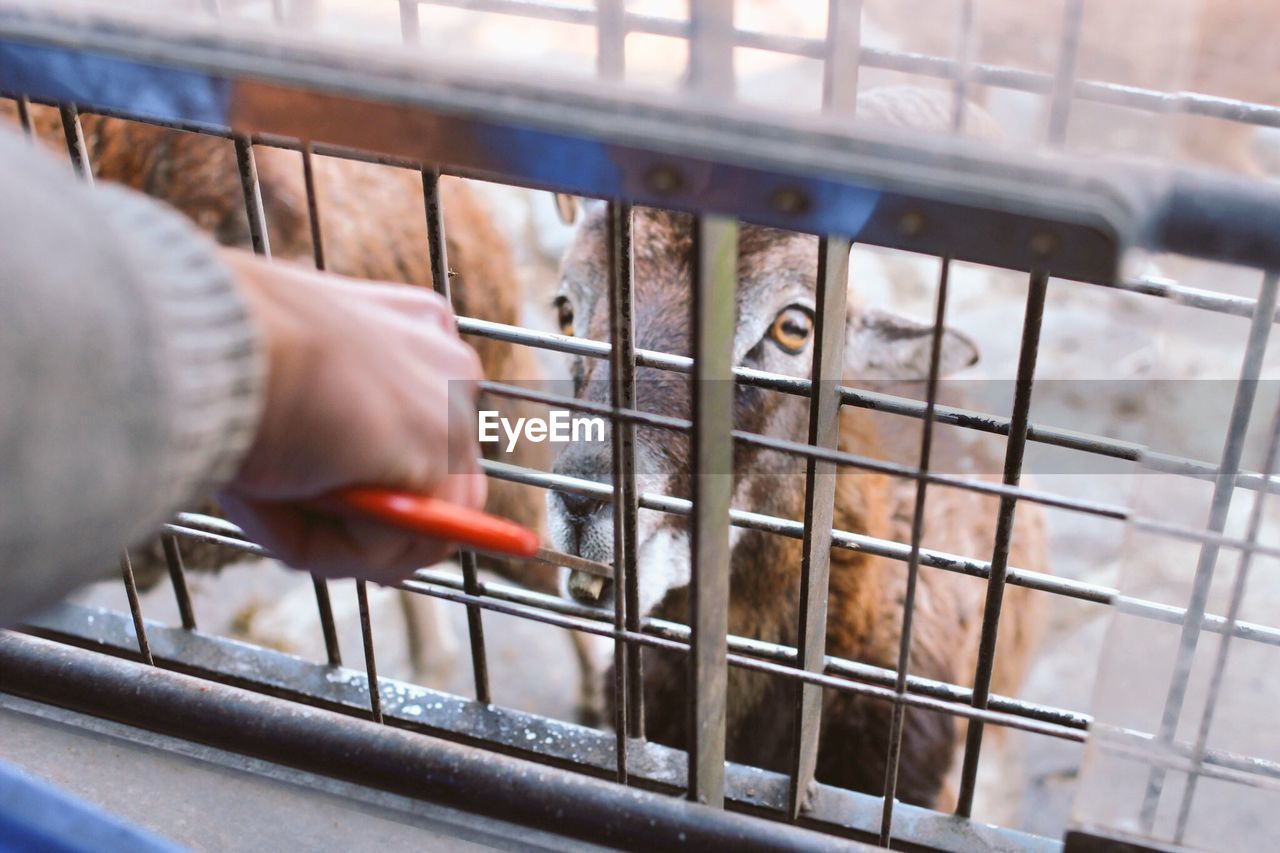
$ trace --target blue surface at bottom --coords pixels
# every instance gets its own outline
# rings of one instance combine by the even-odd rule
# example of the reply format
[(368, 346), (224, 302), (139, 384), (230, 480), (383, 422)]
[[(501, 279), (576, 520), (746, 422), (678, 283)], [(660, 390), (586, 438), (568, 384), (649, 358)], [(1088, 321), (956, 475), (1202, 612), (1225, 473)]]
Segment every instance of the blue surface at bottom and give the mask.
[(141, 853), (176, 853), (183, 848), (130, 824), (13, 767), (0, 763), (0, 853), (86, 853), (93, 851), (134, 851)]

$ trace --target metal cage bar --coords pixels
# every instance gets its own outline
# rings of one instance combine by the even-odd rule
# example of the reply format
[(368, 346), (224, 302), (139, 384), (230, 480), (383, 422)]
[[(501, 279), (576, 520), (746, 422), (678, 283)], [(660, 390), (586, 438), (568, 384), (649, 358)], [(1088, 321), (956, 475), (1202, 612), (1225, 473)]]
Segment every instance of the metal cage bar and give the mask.
[[(633, 210), (629, 204), (613, 201), (608, 208), (610, 283), (610, 358), (611, 398), (614, 412), (636, 408), (636, 380), (632, 235)], [(613, 497), (615, 562), (614, 592), (616, 614), (620, 617), (616, 627), (638, 632), (640, 615), (637, 537), (638, 497), (636, 475), (634, 424), (624, 418), (612, 417), (613, 440), (611, 444), (614, 491)], [(625, 677), (619, 699), (626, 701), (625, 713), (620, 712), (617, 722), (628, 737), (644, 737), (643, 659), (640, 650), (619, 645), (626, 653), (615, 660), (618, 677)]]
[[(304, 188), (307, 202), (308, 220), (313, 262), (317, 270), (325, 271), (326, 263), (322, 224), (315, 179), (313, 150), (309, 143), (303, 143), (300, 150), (303, 170)], [(328, 663), (333, 666), (341, 666), (342, 659), (327, 580), (318, 576), (312, 575), (313, 586)]]
[(172, 588), (173, 588), (182, 626), (193, 631), (197, 626), (189, 590), (187, 586), (180, 549), (176, 536), (166, 534), (161, 537), (162, 546)]
[[(897, 666), (894, 688), (898, 698), (894, 705), (890, 722), (889, 743), (883, 792), (884, 801), (879, 840), (881, 846), (888, 848), (891, 842), (893, 816), (906, 708), (902, 700), (908, 690), (910, 657), (916, 592), (925, 519), (927, 479), (917, 481), (913, 507), (907, 580), (903, 600)], [(919, 458), (919, 469), (926, 473), (930, 468), (934, 422), (931, 409), (936, 405), (945, 317), (947, 307), (950, 260), (944, 256), (941, 260), (935, 305), (935, 312), (926, 390), (926, 403), (929, 408), (923, 421)], [(957, 113), (957, 122), (963, 118)]]
[(92, 166), (87, 150), (78, 108), (75, 104), (65, 103), (58, 107), (67, 150), (73, 167), (78, 176), (89, 184), (93, 184), (93, 175)]
[[(422, 182), (427, 229), (429, 257), (433, 288), (452, 305), (452, 300), (443, 207), (440, 200), (439, 183), (441, 176), (439, 170), (422, 168)], [(477, 701), (488, 703), (491, 697), (482, 615), (479, 608), (469, 605), (466, 609), (474, 685)], [(458, 560), (469, 594), (477, 594), (479, 586), (475, 553), (466, 550), (458, 552)]]
[[(478, 696), (488, 697), (479, 615), (486, 608), (610, 638), (629, 665), (619, 667), (619, 723), (615, 743), (619, 773), (626, 775), (627, 737), (643, 717), (631, 703), (639, 699), (639, 675), (630, 673), (644, 646), (688, 653), (693, 714), (688, 767), (689, 795), (717, 803), (725, 789), (723, 704), (716, 729), (715, 688), (704, 689), (698, 671), (722, 680), (728, 666), (742, 667), (795, 681), (800, 696), (820, 696), (823, 689), (847, 690), (892, 703), (900, 737), (901, 717), (907, 707), (934, 710), (971, 719), (961, 803), (972, 797), (972, 771), (977, 769), (983, 724), (1007, 725), (1051, 736), (1082, 740), (1089, 723), (1087, 715), (990, 694), (990, 673), (983, 674), (997, 635), (1001, 587), (1007, 582), (1108, 605), (1119, 596), (1114, 589), (1054, 578), (1008, 565), (1008, 541), (1017, 500), (1133, 523), (1161, 533), (1203, 542), (1202, 554), (1227, 546), (1240, 550), (1239, 590), (1246, 567), (1254, 554), (1272, 554), (1277, 550), (1258, 543), (1254, 530), (1243, 541), (1222, 535), (1222, 529), (1199, 531), (1132, 516), (1126, 508), (1035, 492), (1018, 486), (1014, 452), (1020, 457), (1026, 441), (1037, 441), (1120, 459), (1140, 459), (1142, 449), (1101, 436), (1079, 436), (1050, 426), (1029, 423), (1026, 416), (1034, 367), (1034, 342), (1028, 359), (1028, 328), (1024, 324), (1023, 357), (1019, 363), (1019, 394), (1026, 369), (1026, 406), (1016, 401), (1012, 418), (1005, 419), (938, 406), (933, 385), (924, 404), (856, 388), (833, 387), (835, 418), (843, 404), (922, 419), (924, 432), (919, 469), (876, 467), (875, 461), (835, 452), (810, 435), (810, 443), (779, 442), (733, 430), (731, 420), (717, 433), (705, 420), (706, 407), (720, 395), (732, 403), (734, 381), (808, 397), (811, 412), (830, 402), (818, 374), (805, 381), (722, 365), (725, 391), (704, 388), (711, 369), (701, 350), (722, 339), (709, 334), (728, 317), (728, 340), (732, 339), (732, 298), (718, 304), (705, 299), (704, 287), (733, 276), (731, 265), (712, 263), (707, 256), (707, 236), (733, 243), (731, 224), (705, 216), (698, 225), (702, 252), (694, 310), (695, 358), (636, 350), (622, 341), (619, 324), (629, 339), (633, 332), (617, 304), (611, 311), (612, 344), (564, 339), (461, 318), (462, 331), (610, 360), (615, 393), (606, 411), (614, 421), (615, 455), (624, 435), (638, 424), (692, 431), (700, 456), (692, 501), (665, 495), (636, 494), (634, 479), (623, 476), (624, 464), (615, 457), (613, 486), (506, 469), (499, 463), (484, 466), (491, 476), (601, 495), (615, 501), (617, 585), (613, 612), (481, 582), (475, 575), (474, 557), (464, 554), (462, 579), (425, 571), (403, 588), (462, 604), (468, 611)], [(817, 585), (811, 576), (815, 561), (823, 563), (828, 549), (815, 548), (812, 540), (828, 534), (832, 547), (856, 550), (904, 561), (912, 581), (922, 564), (986, 579), (989, 588), (983, 627), (983, 655), (973, 691), (909, 675), (911, 596), (907, 597), (898, 669), (890, 670), (814, 654), (811, 645), (822, 620), (807, 614), (796, 649), (727, 634), (728, 554), (729, 527), (762, 530), (803, 540), (806, 557), (804, 596), (809, 600)], [(824, 41), (773, 36), (736, 29), (730, 1), (693, 5), (689, 22), (628, 14), (622, 2), (602, 2), (594, 9), (561, 3), (508, 0), (457, 0), (438, 4), (530, 15), (598, 27), (597, 69), (601, 76), (624, 77), (626, 33), (651, 31), (686, 37), (704, 47), (691, 51), (690, 87), (700, 92), (732, 93), (734, 47), (775, 49), (824, 60), (824, 100), (830, 112), (844, 98), (855, 98), (858, 67), (894, 67), (951, 79), (956, 92), (955, 122), (963, 125), (963, 94), (971, 81), (1052, 95), (1050, 137), (1058, 141), (1065, 136), (1072, 98), (1150, 108), (1174, 107), (1195, 114), (1197, 110), (1263, 125), (1280, 123), (1280, 110), (1252, 110), (1253, 105), (1076, 80), (1074, 67), (1081, 3), (1068, 0), (1059, 68), (1052, 76), (973, 63), (968, 39), (972, 34), (972, 2), (963, 3), (961, 48), (954, 60), (869, 49), (842, 52), (835, 46), (841, 39), (856, 44), (856, 1), (830, 1), (828, 32)], [(808, 510), (818, 498), (811, 484), (807, 491), (806, 523), (730, 509), (732, 475), (711, 465), (713, 451), (731, 464), (731, 449), (710, 447), (712, 441), (727, 435), (734, 441), (753, 442), (804, 458), (808, 473), (854, 466), (915, 479), (918, 500), (910, 546), (834, 529), (830, 522), (814, 526)], [(689, 517), (694, 536), (694, 607), (689, 627), (640, 617), (631, 594), (635, 580), (634, 547), (627, 548), (628, 521), (634, 538), (635, 513), (642, 507)], [(920, 547), (925, 489), (930, 484), (970, 489), (1001, 498), (1000, 533), (990, 562), (930, 551)], [(975, 484), (929, 471), (929, 439), (934, 423), (946, 423), (1010, 437), (1003, 486)], [(194, 129), (234, 139), (255, 250), (270, 254), (253, 161), (253, 143), (303, 150), (317, 266), (324, 268), (317, 206), (312, 185), (310, 145), (266, 134), (245, 134), (202, 125)], [(688, 423), (646, 416), (619, 389), (619, 364), (623, 373), (644, 366), (692, 375), (695, 417)], [(1184, 300), (1193, 307), (1253, 318), (1253, 329), (1268, 328), (1276, 319), (1274, 275), (1258, 301), (1213, 294), (1162, 281), (1098, 282), (1122, 290)], [(1220, 650), (1224, 660), (1228, 638), (1239, 637), (1280, 645), (1280, 631), (1239, 621), (1236, 602), (1224, 617), (1208, 614), (1194, 596), (1185, 610), (1149, 602), (1127, 602), (1140, 616), (1183, 625), (1183, 636), (1208, 631), (1225, 634)], [(1206, 710), (1201, 737), (1194, 747), (1144, 733), (1124, 733), (1135, 742), (1152, 743), (1198, 771), (1280, 776), (1280, 767), (1205, 750), (1204, 736), (1212, 710)], [(1160, 456), (1147, 457), (1153, 468), (1214, 480), (1219, 489), (1256, 489), (1255, 513), (1272, 487), (1270, 456), (1264, 472), (1240, 472), (1226, 452), (1219, 464)], [(447, 292), (448, 272), (436, 185), (440, 172), (423, 170), (433, 277)], [(235, 528), (193, 521), (191, 516), (165, 530), (244, 548), (249, 553), (266, 553), (236, 538)], [(362, 584), (359, 589), (371, 708), (381, 713), (366, 592)], [(898, 736), (893, 736), (879, 832), (887, 845), (893, 824), (892, 784)], [(419, 168), (418, 160), (318, 144), (316, 151)], [(795, 816), (805, 774), (801, 751), (780, 807)], [(943, 315), (949, 258), (943, 258), (930, 382), (936, 382), (937, 332)], [(807, 725), (802, 712), (797, 723), (797, 748), (816, 743), (817, 716)], [(330, 664), (338, 664), (336, 637), (330, 613), (325, 635)], [(131, 610), (140, 645), (147, 642), (141, 612), (133, 600)], [(411, 13), (417, 35), (418, 2), (401, 2), (402, 21)], [(504, 176), (540, 186), (554, 184), (534, 176), (516, 174)], [(168, 562), (176, 585), (183, 572), (179, 558)], [(1038, 280), (1033, 276), (1027, 309), (1029, 326)], [(64, 131), (75, 126), (80, 152), (84, 146), (78, 122), (67, 123), (64, 110)], [(832, 91), (836, 78), (855, 83), (842, 93)], [(623, 293), (617, 272), (617, 254), (611, 297)], [(510, 390), (488, 382), (485, 393), (507, 394)], [(710, 706), (712, 731), (698, 728)], [(77, 146), (69, 132), (66, 139), (74, 163)], [(182, 614), (184, 627), (194, 630), (194, 615)], [(703, 559), (709, 554), (720, 560), (718, 569)], [(1045, 280), (1039, 280), (1040, 308), (1042, 312)], [(88, 175), (87, 156), (76, 163)], [(615, 227), (610, 242), (623, 239)], [(1183, 803), (1184, 812), (1191, 797), (1190, 785)], [(719, 761), (712, 760), (719, 737)]]
[(139, 655), (146, 664), (154, 666), (154, 662), (141, 609), (137, 588), (130, 558), (127, 549), (121, 555), (119, 563), (134, 629)]
[[(1014, 405), (1006, 451), (1003, 481), (1007, 485), (1018, 486), (1021, 476), (1022, 461), (1026, 443), (1034, 376), (1049, 275), (1047, 271), (1037, 271), (1030, 276), (1016, 380)], [(996, 540), (987, 587), (974, 688), (973, 705), (980, 708), (985, 707), (990, 694), (1001, 609), (1008, 572), (1016, 502), (1004, 496), (1000, 501), (996, 532)], [(975, 721), (968, 727), (956, 813), (967, 817), (971, 814), (977, 771), (983, 736), (983, 724)]]
[(366, 580), (356, 580), (356, 586), (365, 668), (367, 677), (369, 706), (372, 720), (377, 723), (384, 723), (380, 684), (377, 673), (377, 667), (371, 617), (369, 607)]
[[(1173, 838), (1175, 845), (1183, 843), (1192, 804), (1203, 765), (1209, 733), (1222, 691), (1222, 683), (1231, 647), (1231, 634), (1228, 630), (1219, 643), (1211, 670), (1210, 681), (1194, 745), (1193, 758), (1195, 769), (1188, 775), (1179, 806)], [(1244, 599), (1244, 593), (1255, 551), (1247, 549), (1240, 553), (1231, 591), (1226, 618), (1228, 627), (1236, 625)], [(1263, 466), (1264, 477), (1273, 476), (1280, 451), (1280, 406), (1278, 406), (1272, 425)], [(1264, 489), (1256, 494), (1250, 512), (1246, 536), (1248, 542), (1257, 542), (1260, 532), (1267, 493)]]
[[(824, 237), (819, 240), (816, 291), (817, 310), (813, 335), (814, 346), (811, 378), (815, 392), (809, 401), (808, 444), (834, 450), (840, 439), (840, 403), (833, 378), (843, 375), (845, 356), (847, 287), (851, 241), (841, 237)], [(809, 458), (806, 465), (804, 492), (805, 497), (798, 623), (798, 666), (809, 671), (822, 671), (825, 661), (831, 546), (838, 470), (832, 462)], [(796, 705), (791, 762), (790, 818), (796, 820), (807, 804), (808, 792), (816, 771), (821, 724), (823, 694), (820, 685), (799, 684), (795, 696)]]
[[(1258, 308), (1250, 325), (1225, 442), (1205, 527), (1213, 533), (1222, 533), (1235, 489), (1234, 476), (1240, 465), (1272, 324), (1266, 321), (1275, 310), (1280, 273), (1270, 272), (1263, 279)], [(1162, 713), (1158, 736), (1160, 743), (1166, 744), (1174, 739), (1181, 714), (1219, 552), (1217, 544), (1207, 543), (1202, 547), (1198, 558), (1173, 669)], [(1140, 813), (1141, 826), (1148, 831), (1153, 827), (1166, 776), (1161, 768), (1153, 767), (1149, 775)]]
[(723, 807), (727, 684), (726, 639), (729, 621), (730, 529), (729, 519), (733, 487), (733, 459), (731, 446), (722, 439), (733, 425), (734, 399), (731, 372), (736, 321), (737, 245), (738, 228), (736, 221), (714, 217), (699, 217), (695, 232), (695, 262), (691, 321), (694, 370), (691, 393), (694, 427), (692, 437), (691, 564), (690, 607), (691, 645), (688, 665), (689, 691), (689, 799), (709, 805)]

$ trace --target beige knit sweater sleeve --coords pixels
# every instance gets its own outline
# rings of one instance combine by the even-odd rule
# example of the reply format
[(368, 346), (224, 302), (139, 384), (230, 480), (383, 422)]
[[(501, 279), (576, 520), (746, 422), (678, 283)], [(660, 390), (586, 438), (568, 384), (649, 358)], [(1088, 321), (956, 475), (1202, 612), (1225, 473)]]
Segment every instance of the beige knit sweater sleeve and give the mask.
[(155, 529), (176, 507), (231, 476), (253, 437), (261, 405), (264, 368), (245, 301), (209, 241), (177, 213), (149, 199), (115, 186), (86, 186), (64, 166), (12, 133), (0, 131), (0, 626), (51, 602), (114, 564), (114, 553)]

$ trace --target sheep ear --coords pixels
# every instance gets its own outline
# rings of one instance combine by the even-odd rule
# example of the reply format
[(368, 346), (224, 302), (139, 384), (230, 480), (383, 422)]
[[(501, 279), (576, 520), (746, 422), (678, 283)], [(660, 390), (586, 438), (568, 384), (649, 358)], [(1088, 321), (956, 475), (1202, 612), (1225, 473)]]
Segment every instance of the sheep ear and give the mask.
[[(849, 377), (906, 381), (924, 380), (928, 377), (934, 326), (888, 312), (874, 309), (859, 309), (850, 312), (847, 327), (845, 366)], [(944, 327), (938, 375), (945, 376), (976, 364), (979, 357), (978, 347), (969, 337), (958, 331)]]
[(555, 204), (558, 215), (562, 223), (566, 225), (571, 225), (576, 221), (579, 207), (577, 198), (571, 195), (556, 193), (554, 197)]

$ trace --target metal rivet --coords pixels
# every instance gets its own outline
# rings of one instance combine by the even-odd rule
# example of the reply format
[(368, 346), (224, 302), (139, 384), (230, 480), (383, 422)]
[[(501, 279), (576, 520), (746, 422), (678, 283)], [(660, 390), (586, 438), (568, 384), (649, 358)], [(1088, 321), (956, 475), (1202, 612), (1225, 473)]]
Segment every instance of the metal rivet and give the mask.
[(925, 224), (925, 218), (924, 214), (918, 211), (908, 211), (902, 215), (898, 222), (898, 227), (901, 233), (907, 236), (917, 236), (923, 231)]
[(793, 188), (783, 188), (775, 192), (771, 199), (771, 204), (776, 211), (788, 215), (796, 215), (806, 212), (810, 206), (809, 198), (803, 191)]
[(1055, 253), (1059, 247), (1059, 238), (1054, 234), (1050, 232), (1038, 232), (1032, 236), (1029, 244), (1029, 248), (1032, 254), (1040, 258), (1048, 257)]
[(678, 191), (683, 187), (684, 181), (680, 172), (674, 167), (667, 165), (659, 165), (652, 168), (645, 177), (645, 186), (651, 191), (661, 195), (668, 195)]

